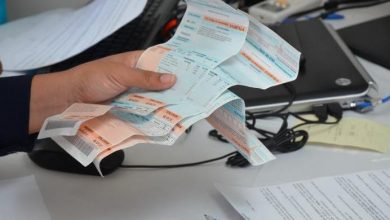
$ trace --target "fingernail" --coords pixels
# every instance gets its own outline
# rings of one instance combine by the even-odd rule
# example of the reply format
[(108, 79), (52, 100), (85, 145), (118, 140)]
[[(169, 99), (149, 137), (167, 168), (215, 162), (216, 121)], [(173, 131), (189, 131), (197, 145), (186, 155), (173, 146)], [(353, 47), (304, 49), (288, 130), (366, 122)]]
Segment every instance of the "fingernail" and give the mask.
[(175, 76), (171, 74), (162, 74), (160, 77), (160, 81), (165, 84), (171, 83), (175, 80)]

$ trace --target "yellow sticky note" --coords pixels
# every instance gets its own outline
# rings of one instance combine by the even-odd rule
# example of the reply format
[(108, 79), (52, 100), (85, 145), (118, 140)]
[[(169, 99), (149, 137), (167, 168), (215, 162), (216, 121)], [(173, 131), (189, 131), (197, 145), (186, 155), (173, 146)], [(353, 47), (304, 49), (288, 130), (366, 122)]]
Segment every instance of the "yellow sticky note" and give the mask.
[(390, 126), (381, 124), (370, 120), (359, 118), (343, 118), (339, 123), (334, 125), (318, 124), (313, 124), (300, 127), (309, 133), (309, 143), (319, 143), (358, 148), (378, 151), (384, 153), (388, 152), (390, 141)]

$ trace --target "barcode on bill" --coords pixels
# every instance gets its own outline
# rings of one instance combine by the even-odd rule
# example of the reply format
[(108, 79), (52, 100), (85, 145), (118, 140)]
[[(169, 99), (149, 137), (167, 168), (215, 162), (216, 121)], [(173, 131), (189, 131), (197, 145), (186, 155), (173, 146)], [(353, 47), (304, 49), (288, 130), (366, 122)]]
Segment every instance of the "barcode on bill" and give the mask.
[(45, 127), (45, 130), (49, 130), (63, 128), (71, 128), (75, 127), (75, 126), (78, 121), (72, 121), (68, 120), (64, 121), (51, 121), (53, 120), (49, 121), (48, 122)]
[(92, 146), (79, 137), (77, 136), (63, 136), (67, 141), (73, 145), (81, 152), (86, 156), (88, 156), (93, 150), (93, 146)]

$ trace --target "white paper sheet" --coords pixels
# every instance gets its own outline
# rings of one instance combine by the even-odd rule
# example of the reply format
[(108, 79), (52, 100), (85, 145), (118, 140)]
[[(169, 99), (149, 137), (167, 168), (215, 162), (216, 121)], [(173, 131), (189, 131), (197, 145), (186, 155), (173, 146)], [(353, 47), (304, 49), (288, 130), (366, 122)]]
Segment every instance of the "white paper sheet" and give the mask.
[(2, 180), (0, 182), (0, 219), (3, 220), (50, 220), (51, 218), (44, 202), (42, 196), (35, 180), (34, 176), (30, 176), (22, 177), (14, 179)]
[(215, 184), (219, 190), (231, 204), (245, 219), (256, 220), (262, 219), (283, 220), (326, 220), (334, 219), (345, 220), (349, 219), (376, 220), (385, 220), (390, 219), (390, 169), (382, 170), (363, 172), (340, 176), (326, 177), (277, 185), (254, 188), (237, 187)]
[[(56, 13), (47, 13), (36, 18), (31, 18), (33, 21), (13, 22), (0, 26), (0, 33), (5, 32), (1, 29), (13, 30), (7, 38), (1, 36), (0, 47), (0, 58), (2, 61), (4, 70), (15, 71), (22, 71), (34, 69), (54, 64), (76, 55), (90, 47), (111, 34), (118, 29), (135, 18), (141, 13), (145, 6), (147, 0), (118, 0), (114, 1), (98, 0), (94, 0), (89, 4), (77, 10), (61, 10)], [(33, 28), (26, 28), (26, 24), (32, 24)], [(10, 28), (9, 25), (19, 25), (19, 27), (14, 27)]]

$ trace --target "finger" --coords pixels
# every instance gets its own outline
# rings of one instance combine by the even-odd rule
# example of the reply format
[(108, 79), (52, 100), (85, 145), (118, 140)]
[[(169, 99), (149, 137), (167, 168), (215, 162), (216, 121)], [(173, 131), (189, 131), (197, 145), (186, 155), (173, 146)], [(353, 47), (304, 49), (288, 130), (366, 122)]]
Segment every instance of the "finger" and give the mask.
[(144, 89), (149, 90), (160, 90), (167, 89), (171, 87), (175, 84), (176, 80), (176, 76), (173, 74), (159, 73), (132, 68), (132, 69), (125, 71), (121, 71), (113, 76), (116, 80), (124, 86), (129, 87), (135, 87)]
[(102, 59), (108, 60), (126, 65), (127, 67), (134, 68), (136, 65), (140, 56), (141, 56), (144, 51), (140, 50), (136, 51), (134, 51), (117, 54), (113, 55), (104, 58)]

